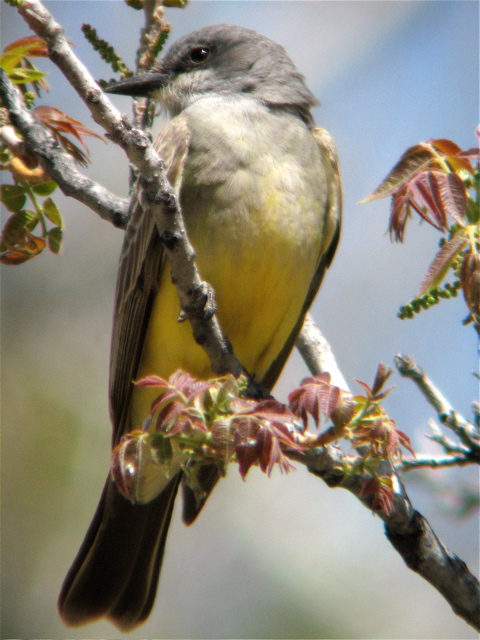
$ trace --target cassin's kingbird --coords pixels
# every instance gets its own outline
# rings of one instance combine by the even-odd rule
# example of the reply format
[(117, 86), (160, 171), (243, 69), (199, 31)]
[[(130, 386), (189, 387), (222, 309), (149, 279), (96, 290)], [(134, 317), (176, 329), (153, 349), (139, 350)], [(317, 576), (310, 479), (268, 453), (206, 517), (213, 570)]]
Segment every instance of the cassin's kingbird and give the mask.
[[(340, 231), (341, 188), (334, 143), (326, 131), (314, 125), (310, 109), (317, 103), (283, 47), (247, 28), (219, 25), (199, 29), (179, 40), (150, 73), (128, 78), (110, 87), (109, 92), (133, 96), (154, 96), (173, 118), (155, 139), (155, 148), (166, 164), (168, 178), (178, 194), (189, 237), (195, 249), (200, 275), (215, 288), (219, 322), (246, 371), (271, 390), (292, 348), (336, 248)], [(179, 368), (203, 379), (213, 376), (207, 356), (193, 338), (189, 322), (178, 323), (180, 305), (153, 216), (141, 208), (138, 196), (134, 196), (120, 262), (116, 293), (110, 369), (110, 401), (114, 446), (125, 433), (141, 428), (150, 411), (153, 390), (133, 386), (132, 381), (153, 373), (167, 378)], [(183, 475), (181, 469), (165, 480), (165, 489), (149, 504), (131, 504), (108, 478), (91, 526), (61, 589), (59, 612), (67, 625), (77, 626), (105, 616), (122, 630), (130, 630), (148, 617), (154, 601), (174, 500)], [(201, 508), (184, 482), (184, 522), (192, 523)], [(200, 479), (208, 495), (218, 478), (218, 471), (209, 464)]]

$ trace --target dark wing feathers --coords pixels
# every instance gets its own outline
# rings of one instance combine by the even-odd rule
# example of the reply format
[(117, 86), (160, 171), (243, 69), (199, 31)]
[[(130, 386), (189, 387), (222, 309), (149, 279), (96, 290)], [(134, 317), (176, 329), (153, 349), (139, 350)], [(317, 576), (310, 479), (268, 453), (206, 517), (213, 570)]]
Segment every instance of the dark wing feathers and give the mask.
[[(60, 615), (68, 626), (77, 626), (107, 615), (121, 630), (127, 631), (138, 625), (149, 615), (156, 593), (166, 539), (181, 474), (177, 474), (156, 499), (146, 505), (133, 505), (120, 495), (109, 475), (97, 510), (76, 558), (63, 583), (58, 603)], [(137, 194), (132, 197), (131, 217), (126, 233), (117, 282), (110, 368), (110, 404), (113, 428), (113, 444), (117, 443), (123, 433), (131, 428), (128, 422), (130, 400), (153, 302), (158, 286), (162, 266), (163, 252), (154, 221), (139, 206)], [(156, 145), (166, 163), (167, 174), (175, 186), (181, 178), (182, 162), (188, 149), (188, 132), (182, 118), (176, 118), (164, 129), (157, 140)]]
[[(115, 445), (123, 433), (130, 430), (128, 420), (132, 390), (141, 356), (144, 339), (148, 325), (154, 299), (158, 289), (163, 261), (163, 251), (157, 231), (154, 218), (143, 212), (138, 200), (137, 187), (132, 197), (131, 216), (126, 232), (119, 267), (114, 309), (114, 324), (112, 337), (110, 367), (110, 410), (114, 429), (113, 440)], [(188, 149), (190, 136), (185, 119), (180, 116), (170, 122), (161, 132), (155, 142), (155, 148), (165, 162), (167, 176), (174, 189), (178, 188), (183, 174), (183, 165)]]

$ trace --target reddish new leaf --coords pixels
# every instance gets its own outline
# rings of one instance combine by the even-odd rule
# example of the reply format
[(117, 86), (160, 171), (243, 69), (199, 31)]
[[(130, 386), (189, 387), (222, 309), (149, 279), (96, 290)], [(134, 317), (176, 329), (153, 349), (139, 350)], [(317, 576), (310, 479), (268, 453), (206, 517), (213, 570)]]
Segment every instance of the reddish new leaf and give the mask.
[(242, 478), (244, 480), (250, 468), (257, 463), (258, 459), (258, 454), (255, 447), (248, 444), (239, 444), (235, 449), (236, 458), (239, 464), (239, 471)]
[(441, 199), (445, 212), (459, 224), (463, 225), (465, 221), (465, 211), (467, 204), (467, 195), (465, 185), (461, 178), (455, 173), (449, 173), (447, 174), (440, 174), (439, 180), (440, 194)]
[(31, 57), (48, 57), (48, 49), (44, 40), (36, 35), (31, 35), (19, 39), (5, 46), (3, 51), (11, 56), (14, 52), (19, 55)]
[(293, 413), (301, 418), (306, 426), (308, 423), (308, 413), (312, 416), (317, 426), (319, 425), (321, 411), (328, 419), (337, 407), (341, 394), (341, 390), (330, 383), (330, 375), (327, 373), (318, 375), (314, 377), (303, 380), (301, 386), (289, 395), (289, 406)]
[(449, 241), (445, 242), (437, 253), (435, 257), (424, 276), (421, 283), (418, 295), (421, 296), (431, 289), (439, 285), (447, 273), (452, 263), (459, 253), (464, 249), (468, 242), (468, 238), (461, 232), (457, 231)]
[(389, 223), (389, 231), (394, 240), (399, 242), (403, 242), (405, 230), (408, 218), (411, 216), (410, 204), (408, 190), (408, 184), (404, 184), (399, 189), (392, 198), (391, 213)]
[(447, 222), (446, 211), (442, 197), (442, 186), (446, 179), (445, 174), (435, 171), (427, 171), (421, 173), (413, 178), (409, 184), (409, 198), (410, 204), (424, 220), (442, 232), (447, 228)]
[(402, 156), (398, 162), (378, 187), (366, 198), (361, 202), (367, 202), (394, 194), (400, 188), (417, 173), (428, 166), (433, 156), (432, 150), (430, 144), (426, 143), (421, 144), (410, 147)]
[[(34, 108), (33, 112), (37, 118), (47, 126), (65, 150), (73, 156), (75, 160), (81, 164), (86, 164), (89, 150), (83, 136), (90, 136), (104, 141), (102, 137), (78, 121), (58, 109), (46, 105)], [(86, 155), (74, 144), (61, 133), (67, 133), (75, 137), (84, 147), (86, 151)]]
[[(474, 147), (467, 150), (465, 150), (458, 154), (458, 158), (464, 158), (469, 160), (473, 160), (477, 165), (480, 164), (480, 150), (478, 147)], [(473, 170), (470, 164), (470, 172), (473, 173)]]
[(371, 506), (372, 511), (382, 510), (386, 515), (390, 514), (393, 508), (393, 489), (391, 479), (387, 477), (377, 478), (372, 477), (366, 480), (364, 483), (360, 493), (361, 496), (373, 495), (374, 497), (370, 506)]
[(462, 151), (460, 147), (454, 142), (448, 139), (433, 139), (429, 141), (434, 149), (439, 152), (445, 156), (456, 156)]
[(471, 250), (465, 255), (460, 272), (460, 280), (465, 300), (472, 317), (478, 327), (480, 324), (480, 256), (478, 252)]
[(386, 367), (381, 361), (378, 366), (373, 384), (371, 391), (374, 397), (378, 395), (381, 390), (392, 373), (392, 369), (390, 367)]
[(334, 426), (336, 434), (351, 421), (355, 413), (355, 403), (349, 394), (342, 394), (336, 407), (330, 416)]

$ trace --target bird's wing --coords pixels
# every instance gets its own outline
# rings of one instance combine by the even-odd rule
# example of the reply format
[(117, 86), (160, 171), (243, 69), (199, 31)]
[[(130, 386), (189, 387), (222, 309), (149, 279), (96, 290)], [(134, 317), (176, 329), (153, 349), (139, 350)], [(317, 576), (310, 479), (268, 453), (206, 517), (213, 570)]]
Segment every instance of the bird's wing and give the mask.
[(326, 182), (328, 190), (328, 195), (323, 226), (323, 242), (319, 254), (317, 267), (297, 322), (280, 353), (274, 361), (261, 381), (270, 390), (277, 380), (292, 349), (303, 324), (305, 316), (314, 300), (322, 281), (325, 272), (333, 258), (339, 241), (341, 225), (342, 199), (341, 179), (336, 148), (333, 139), (327, 131), (320, 127), (313, 127), (311, 132), (320, 150), (326, 174)]
[[(110, 410), (113, 428), (113, 444), (117, 443), (120, 438), (130, 427), (128, 420), (133, 386), (133, 381), (136, 377), (153, 303), (158, 289), (163, 261), (163, 250), (154, 218), (139, 205), (138, 184), (132, 197), (131, 213), (126, 232), (118, 272), (115, 300), (110, 363), (110, 381), (109, 388)], [(188, 151), (190, 135), (185, 118), (181, 115), (172, 120), (160, 133), (155, 141), (154, 147), (164, 161), (167, 175), (171, 185), (178, 194), (182, 178), (184, 162)]]

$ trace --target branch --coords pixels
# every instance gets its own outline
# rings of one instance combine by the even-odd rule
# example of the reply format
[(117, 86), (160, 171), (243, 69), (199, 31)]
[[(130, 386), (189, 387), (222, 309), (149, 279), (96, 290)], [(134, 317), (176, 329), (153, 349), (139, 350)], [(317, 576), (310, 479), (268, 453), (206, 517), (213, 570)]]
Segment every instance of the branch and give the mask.
[(163, 162), (153, 148), (150, 136), (142, 130), (134, 129), (129, 121), (116, 110), (84, 66), (73, 54), (64, 35), (64, 31), (39, 0), (25, 0), (18, 10), (32, 30), (46, 41), (50, 59), (58, 66), (90, 111), (94, 120), (107, 131), (107, 137), (123, 148), (131, 161), (141, 173), (143, 201), (148, 205), (149, 215), (154, 215), (158, 230), (171, 266), (172, 279), (176, 286), (181, 306), (192, 325), (194, 337), (207, 353), (214, 373), (218, 375), (229, 373), (237, 376), (244, 372), (230, 345), (223, 335), (214, 313), (213, 292), (210, 286), (202, 280), (194, 263), (194, 251), (188, 240), (178, 200), (165, 175)]
[[(445, 452), (456, 456), (458, 464), (480, 463), (480, 433), (478, 428), (458, 413), (453, 408), (440, 391), (435, 386), (425, 373), (415, 362), (411, 356), (396, 355), (395, 362), (398, 370), (402, 376), (411, 379), (417, 386), (422, 394), (437, 412), (440, 422), (454, 432), (460, 440), (460, 444), (454, 443), (443, 434), (440, 429), (431, 423), (433, 434), (429, 437), (441, 445)], [(403, 461), (403, 469), (426, 465), (420, 464), (415, 465), (415, 461), (408, 461), (408, 466)], [(440, 466), (435, 464), (431, 466)]]
[(415, 469), (426, 468), (433, 469), (451, 467), (459, 467), (471, 464), (475, 461), (467, 459), (464, 454), (457, 455), (453, 455), (449, 457), (435, 456), (421, 455), (417, 454), (415, 458), (404, 458), (397, 466), (397, 468), (404, 472)]
[(296, 346), (313, 376), (326, 372), (330, 373), (331, 377), (331, 383), (343, 389), (348, 391), (348, 386), (336, 362), (334, 355), (328, 342), (318, 327), (313, 320), (309, 312), (306, 317), (301, 331), (296, 342)]
[[(476, 629), (480, 631), (480, 589), (478, 581), (463, 561), (445, 547), (435, 534), (426, 519), (412, 507), (407, 494), (394, 469), (387, 462), (381, 472), (393, 480), (393, 509), (388, 513), (382, 510), (375, 510), (385, 523), (386, 535), (392, 545), (402, 557), (409, 568), (418, 573), (438, 590), (451, 606), (454, 612)], [(322, 478), (328, 486), (345, 488), (355, 495), (367, 508), (373, 509), (374, 494), (365, 495), (363, 490), (371, 476), (360, 473), (346, 474), (343, 469), (355, 467), (355, 462), (337, 447), (329, 445), (322, 448), (304, 451), (285, 451), (288, 457), (305, 465), (311, 473)], [(314, 375), (327, 371), (333, 376), (343, 378), (327, 342), (309, 315), (296, 344)], [(398, 466), (403, 469), (426, 466), (426, 457), (410, 461), (404, 460)], [(443, 397), (439, 405), (449, 416), (453, 410)], [(431, 393), (434, 388), (430, 383), (429, 396), (439, 401), (439, 392)], [(447, 466), (441, 464), (446, 459), (437, 459), (433, 466)]]
[[(397, 552), (401, 555), (408, 567), (417, 573), (437, 589), (450, 605), (454, 612), (474, 628), (480, 632), (480, 584), (464, 562), (446, 548), (436, 535), (425, 518), (413, 508), (405, 492), (402, 488), (393, 495), (394, 505), (392, 510), (388, 515), (383, 511), (375, 511), (385, 523), (385, 531), (388, 539)], [(309, 471), (324, 480), (329, 487), (341, 487), (351, 491), (367, 508), (372, 509), (372, 495), (363, 495), (362, 490), (369, 476), (358, 473), (346, 476), (342, 470), (345, 454), (338, 448), (330, 445), (323, 448), (302, 452), (288, 450), (288, 457), (306, 465)]]
[(26, 107), (20, 93), (11, 82), (4, 70), (0, 68), (0, 97), (9, 114), (10, 120), (22, 135), (24, 140), (14, 139), (12, 128), (8, 126), (2, 127), (2, 139), (9, 147), (17, 149), (23, 144), (28, 153), (37, 157), (42, 167), (57, 183), (65, 195), (80, 201), (106, 220), (113, 223), (116, 227), (125, 228), (127, 219), (128, 201), (119, 198), (97, 183), (83, 175), (76, 167), (72, 156), (62, 149), (49, 130), (39, 121), (32, 114)]

